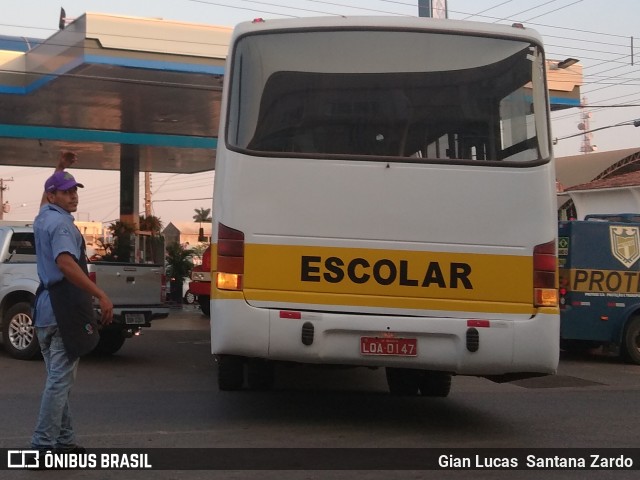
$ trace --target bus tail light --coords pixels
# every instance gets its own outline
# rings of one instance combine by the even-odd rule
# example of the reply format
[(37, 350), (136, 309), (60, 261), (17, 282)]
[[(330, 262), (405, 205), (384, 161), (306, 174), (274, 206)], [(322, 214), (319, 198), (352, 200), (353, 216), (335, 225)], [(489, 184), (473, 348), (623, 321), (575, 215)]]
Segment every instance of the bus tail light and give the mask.
[(538, 245), (534, 247), (533, 257), (534, 281), (534, 306), (539, 307), (558, 307), (557, 268), (557, 261), (555, 240), (547, 243)]
[(243, 287), (244, 261), (244, 233), (228, 227), (222, 224), (218, 224), (217, 264), (216, 288), (223, 290), (231, 290), (240, 291)]

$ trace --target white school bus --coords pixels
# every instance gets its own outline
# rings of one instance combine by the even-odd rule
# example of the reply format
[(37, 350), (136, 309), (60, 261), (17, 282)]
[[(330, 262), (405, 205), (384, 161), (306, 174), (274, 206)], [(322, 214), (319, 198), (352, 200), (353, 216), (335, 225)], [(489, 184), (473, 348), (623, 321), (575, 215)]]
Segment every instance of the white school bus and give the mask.
[(212, 352), (217, 357), (220, 389), (269, 388), (273, 382), (274, 361), (384, 367), (391, 393), (447, 396), (453, 375), (487, 376), (504, 379), (555, 373), (559, 354), (559, 323), (557, 285), (555, 176), (549, 129), (549, 112), (541, 38), (532, 30), (507, 26), (409, 17), (330, 17), (246, 22), (235, 28), (227, 60), (215, 178), (212, 253), (211, 330)]

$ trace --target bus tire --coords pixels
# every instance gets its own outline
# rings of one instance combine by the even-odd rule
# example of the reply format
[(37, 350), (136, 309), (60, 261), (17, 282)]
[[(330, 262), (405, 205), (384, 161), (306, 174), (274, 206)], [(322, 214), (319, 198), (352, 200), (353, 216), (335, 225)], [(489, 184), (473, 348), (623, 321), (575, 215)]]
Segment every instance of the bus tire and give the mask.
[(2, 321), (2, 333), (4, 348), (11, 357), (22, 360), (30, 360), (39, 357), (40, 353), (40, 349), (32, 317), (31, 306), (29, 302), (18, 302), (7, 310)]
[(388, 387), (391, 394), (394, 395), (404, 396), (417, 395), (419, 390), (420, 376), (420, 370), (401, 368), (385, 367)]
[(198, 297), (198, 301), (200, 308), (204, 315), (208, 317), (210, 316), (210, 297), (205, 295), (199, 295)]
[(221, 391), (234, 391), (242, 389), (244, 382), (244, 358), (239, 356), (231, 355), (217, 355), (218, 373), (218, 386)]
[(419, 388), (421, 395), (431, 397), (447, 397), (450, 392), (451, 386), (452, 376), (450, 373), (437, 371), (425, 371), (419, 381)]
[(640, 364), (640, 317), (633, 317), (625, 327), (621, 348), (621, 355), (624, 361), (628, 363)]
[(273, 386), (275, 379), (275, 370), (273, 362), (262, 359), (250, 359), (247, 363), (247, 382), (250, 390), (263, 391), (270, 390)]

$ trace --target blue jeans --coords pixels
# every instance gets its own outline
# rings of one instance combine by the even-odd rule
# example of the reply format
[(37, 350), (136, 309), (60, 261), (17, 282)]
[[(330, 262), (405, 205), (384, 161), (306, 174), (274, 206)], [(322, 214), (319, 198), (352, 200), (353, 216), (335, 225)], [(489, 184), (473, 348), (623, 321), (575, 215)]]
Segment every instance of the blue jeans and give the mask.
[(46, 383), (42, 396), (38, 420), (32, 438), (32, 447), (40, 449), (57, 448), (62, 448), (73, 445), (76, 440), (71, 421), (71, 413), (69, 407), (69, 397), (71, 389), (75, 380), (79, 358), (72, 361), (67, 356), (57, 325), (45, 327), (37, 327), (36, 332), (44, 359), (47, 375)]

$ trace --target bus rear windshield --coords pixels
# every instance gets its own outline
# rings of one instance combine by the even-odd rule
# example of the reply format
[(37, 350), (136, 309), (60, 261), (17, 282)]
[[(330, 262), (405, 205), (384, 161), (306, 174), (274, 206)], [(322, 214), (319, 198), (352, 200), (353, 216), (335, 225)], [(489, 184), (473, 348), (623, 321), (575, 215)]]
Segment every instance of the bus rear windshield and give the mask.
[(544, 61), (539, 47), (520, 41), (464, 35), (402, 31), (364, 31), (352, 31), (271, 33), (245, 36), (235, 45), (226, 135), (228, 145), (256, 155), (308, 156), (346, 155), (404, 161), (436, 161), (531, 162), (546, 160), (549, 155), (548, 115), (544, 75)]

